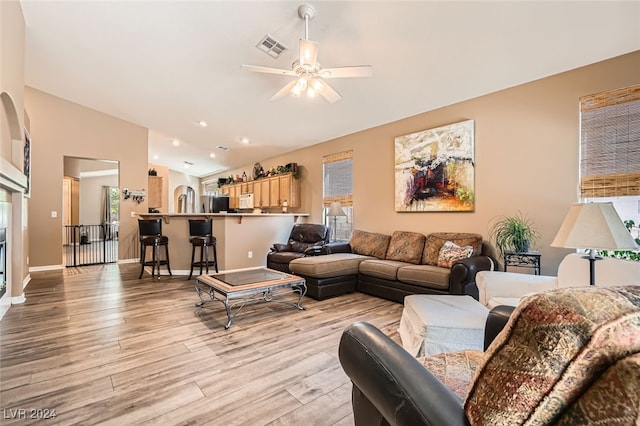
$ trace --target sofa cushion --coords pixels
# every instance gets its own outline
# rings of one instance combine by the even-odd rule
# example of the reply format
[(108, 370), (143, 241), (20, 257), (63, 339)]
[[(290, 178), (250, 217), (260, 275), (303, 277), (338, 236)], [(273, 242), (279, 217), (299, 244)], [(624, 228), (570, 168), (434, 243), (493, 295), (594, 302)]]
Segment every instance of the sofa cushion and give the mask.
[(353, 253), (368, 256), (372, 256), (380, 259), (384, 259), (387, 252), (391, 237), (387, 235), (358, 230), (354, 230), (349, 243)]
[(393, 281), (397, 280), (397, 273), (400, 268), (407, 265), (407, 263), (395, 261), (375, 259), (369, 259), (361, 262), (359, 266), (359, 273), (364, 275)]
[(431, 233), (426, 236), (426, 242), (423, 254), (422, 263), (424, 264), (437, 266), (440, 250), (446, 241), (450, 241), (459, 246), (465, 246), (469, 245), (473, 247), (473, 251), (472, 256), (476, 256), (481, 254), (482, 246), (482, 237), (480, 234), (468, 233), (462, 233), (443, 232), (439, 233)]
[(443, 290), (447, 290), (449, 287), (450, 269), (429, 265), (408, 265), (406, 264), (397, 271), (397, 279), (402, 282), (419, 286)]
[(385, 259), (388, 260), (393, 260), (415, 264), (419, 264), (421, 260), (426, 238), (423, 234), (413, 232), (401, 231), (395, 231), (391, 237)]
[[(472, 424), (521, 424), (526, 421), (532, 424), (554, 424), (564, 413), (590, 387), (592, 379), (630, 354), (640, 353), (640, 287), (633, 286), (604, 289), (596, 287), (580, 289), (561, 289), (533, 295), (523, 299), (514, 312), (508, 324), (487, 350), (483, 364), (476, 375), (465, 403), (465, 413)], [(610, 383), (610, 389), (617, 389), (617, 383)]]
[(462, 350), (464, 351), (448, 352), (418, 358), (418, 361), (451, 390), (462, 400), (464, 399), (467, 394), (475, 372), (484, 357), (484, 352), (477, 350)]
[(469, 245), (461, 247), (454, 243), (450, 241), (446, 241), (442, 246), (440, 250), (438, 259), (437, 266), (441, 267), (450, 268), (457, 261), (463, 259), (468, 258), (472, 255), (473, 251), (473, 247)]
[(303, 257), (294, 260), (289, 264), (289, 268), (292, 273), (314, 278), (326, 278), (350, 275), (357, 275), (360, 262), (366, 259), (373, 259), (375, 258), (349, 253), (337, 253), (320, 256)]

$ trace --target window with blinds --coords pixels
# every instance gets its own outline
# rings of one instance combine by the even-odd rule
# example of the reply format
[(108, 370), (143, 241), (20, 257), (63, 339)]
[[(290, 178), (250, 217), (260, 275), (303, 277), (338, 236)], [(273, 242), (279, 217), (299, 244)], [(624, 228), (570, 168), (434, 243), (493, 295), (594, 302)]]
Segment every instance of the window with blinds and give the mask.
[[(332, 236), (332, 240), (349, 240), (353, 229), (353, 213), (352, 192), (353, 194), (352, 163), (353, 159), (352, 150), (324, 156), (323, 159), (323, 203), (324, 207), (323, 211), (324, 223), (332, 228), (333, 232)], [(337, 202), (344, 216), (329, 216), (331, 205)]]
[(588, 96), (580, 98), (581, 126), (580, 167), (580, 193), (582, 198), (592, 198), (630, 196), (640, 196), (640, 85)]
[(217, 180), (210, 180), (208, 181), (204, 181), (203, 184), (203, 188), (204, 194), (215, 194), (218, 189), (218, 184)]

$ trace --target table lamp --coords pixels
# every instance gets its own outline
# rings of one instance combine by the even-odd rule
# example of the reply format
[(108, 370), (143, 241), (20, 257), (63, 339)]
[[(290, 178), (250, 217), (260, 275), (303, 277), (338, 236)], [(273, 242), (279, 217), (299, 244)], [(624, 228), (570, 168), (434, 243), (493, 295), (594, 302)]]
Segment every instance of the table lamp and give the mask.
[(553, 247), (558, 247), (580, 249), (589, 249), (589, 255), (584, 257), (590, 261), (590, 285), (595, 285), (595, 262), (601, 258), (596, 256), (596, 250), (639, 250), (638, 246), (620, 218), (611, 201), (602, 203), (577, 203), (572, 205), (551, 245)]
[(328, 217), (333, 217), (333, 224), (334, 222), (333, 231), (333, 240), (331, 241), (336, 241), (337, 227), (337, 216), (347, 216), (341, 205), (340, 201), (334, 201), (331, 205), (327, 214)]

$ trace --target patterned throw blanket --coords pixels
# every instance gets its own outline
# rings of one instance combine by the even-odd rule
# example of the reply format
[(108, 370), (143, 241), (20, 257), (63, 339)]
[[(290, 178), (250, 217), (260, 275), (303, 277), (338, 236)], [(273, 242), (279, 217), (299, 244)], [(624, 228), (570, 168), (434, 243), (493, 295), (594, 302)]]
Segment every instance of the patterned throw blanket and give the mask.
[(473, 425), (513, 425), (518, 424), (537, 425), (558, 424), (577, 425), (600, 424), (635, 425), (640, 420), (640, 285), (632, 287), (563, 289), (529, 296), (520, 303), (506, 327), (488, 349), (477, 369), (465, 402), (465, 413)]

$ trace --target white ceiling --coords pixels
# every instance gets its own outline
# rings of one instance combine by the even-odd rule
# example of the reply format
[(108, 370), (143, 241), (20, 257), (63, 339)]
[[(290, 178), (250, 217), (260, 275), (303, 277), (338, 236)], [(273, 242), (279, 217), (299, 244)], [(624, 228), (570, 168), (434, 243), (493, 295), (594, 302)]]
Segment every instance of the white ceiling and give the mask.
[[(304, 36), (304, 24), (296, 12), (302, 1), (89, 1), (21, 0), (26, 23), (26, 84), (38, 89), (137, 124), (150, 129), (149, 161), (197, 176), (244, 166), (279, 154), (401, 119), (409, 116), (640, 49), (640, 2), (478, 1), (311, 1), (318, 14), (309, 24), (309, 38), (320, 43), (319, 60), (324, 67), (371, 64), (374, 77), (329, 80), (344, 99), (332, 105), (324, 100), (287, 97), (271, 103), (268, 99), (292, 77), (242, 72), (239, 66), (246, 64), (289, 69), (297, 54), (298, 39)], [(273, 59), (254, 46), (268, 33), (289, 48), (279, 59)], [(215, 148), (218, 144), (232, 149), (226, 153)], [(206, 129), (198, 126), (199, 119), (208, 121)], [(171, 146), (174, 138), (182, 142), (180, 147)], [(249, 138), (250, 144), (241, 144), (241, 138)], [(185, 170), (184, 161), (194, 164)]]

